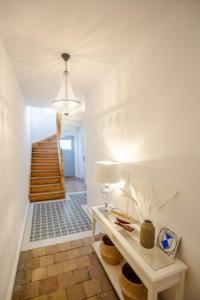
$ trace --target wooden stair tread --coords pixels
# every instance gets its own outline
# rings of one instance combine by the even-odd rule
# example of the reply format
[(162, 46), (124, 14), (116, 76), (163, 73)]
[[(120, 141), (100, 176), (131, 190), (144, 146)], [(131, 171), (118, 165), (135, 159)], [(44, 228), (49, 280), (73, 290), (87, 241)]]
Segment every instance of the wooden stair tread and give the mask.
[(46, 144), (50, 143), (54, 143), (57, 144), (57, 139), (49, 139), (49, 140), (34, 142), (33, 145), (38, 144), (45, 144), (46, 142)]
[(44, 166), (51, 166), (49, 165), (53, 166), (57, 166), (58, 165), (59, 167), (59, 163), (57, 162), (52, 161), (54, 160), (50, 161), (49, 160), (45, 162), (33, 162), (32, 160), (31, 164), (34, 165), (41, 165), (42, 164)]
[[(53, 176), (45, 177), (45, 179), (59, 178), (61, 178), (61, 176), (60, 176), (56, 175), (58, 176)], [(44, 177), (30, 177), (30, 178), (35, 180), (36, 179), (44, 179)]]
[[(47, 153), (40, 151), (32, 151), (32, 154), (35, 154), (46, 155), (44, 154), (49, 155), (54, 155), (58, 154), (58, 151), (54, 149), (46, 149), (51, 151), (45, 152)], [(45, 150), (44, 148), (43, 150)]]
[[(40, 187), (54, 186), (58, 186), (62, 184), (60, 183), (49, 183), (45, 184), (35, 185), (30, 185), (30, 187), (37, 187), (35, 186)], [(34, 178), (35, 178), (35, 177), (34, 176)], [(42, 176), (42, 178), (43, 178), (43, 177)]]
[(35, 171), (38, 170), (36, 171), (40, 170), (38, 171), (45, 170), (47, 171), (52, 170), (60, 170), (60, 168), (59, 164), (31, 164), (32, 171)]
[(64, 190), (60, 191), (55, 191), (45, 192), (35, 193), (31, 194), (31, 192), (29, 195), (37, 196), (38, 195), (42, 195), (57, 194), (65, 194)]
[(53, 157), (44, 157), (40, 158), (32, 158), (32, 160), (38, 160), (36, 159), (40, 160), (38, 159), (47, 160), (54, 160), (58, 161), (58, 159)]
[(35, 146), (37, 145), (33, 146), (34, 151), (35, 150), (42, 149), (47, 149), (47, 150), (51, 149), (52, 150), (57, 149), (57, 145), (51, 144), (49, 145), (45, 145), (47, 146), (41, 145), (39, 145)]
[(38, 153), (46, 151), (48, 153), (53, 153), (51, 154), (55, 153), (59, 153), (58, 152), (57, 148), (47, 148), (39, 147), (41, 148), (37, 147), (39, 148), (33, 148), (34, 152), (33, 150), (32, 153)]
[(47, 184), (31, 185), (30, 188), (30, 194), (32, 195), (36, 195), (42, 193), (42, 194), (47, 193), (60, 192), (64, 192), (64, 188), (61, 182), (56, 184), (55, 183), (51, 184)]
[[(53, 172), (57, 172), (57, 170), (54, 169), (48, 169), (48, 170), (45, 169), (45, 170), (44, 169), (38, 169), (38, 170), (31, 170), (31, 172), (34, 172), (35, 173), (35, 172), (52, 172), (53, 171)], [(59, 170), (58, 171), (59, 171)]]
[(52, 149), (57, 148), (58, 148), (57, 144), (50, 143), (48, 144), (47, 142), (46, 144), (34, 145), (32, 146), (33, 150), (37, 150), (38, 147), (38, 149), (43, 148), (48, 149), (48, 146), (50, 149), (54, 148)]
[[(32, 164), (31, 162), (31, 165), (36, 166), (46, 166), (49, 164), (45, 163), (41, 162), (43, 163), (37, 163), (33, 162)], [(59, 164), (57, 163), (53, 164), (48, 165), (50, 166), (59, 166)]]
[[(47, 153), (47, 155), (46, 153), (47, 157), (42, 157), (42, 159), (43, 159), (52, 160), (50, 159), (54, 160), (59, 159), (54, 157), (58, 154), (56, 153)], [(43, 156), (44, 154), (45, 156), (45, 153), (37, 152), (32, 152), (32, 154), (33, 154), (37, 153), (38, 155), (38, 153)], [(31, 158), (34, 159), (39, 159), (37, 158)], [(48, 157), (49, 156), (51, 157)]]
[(36, 187), (39, 185), (43, 185), (50, 184), (50, 183), (54, 184), (58, 183), (61, 184), (61, 176), (55, 176), (53, 177), (31, 177), (30, 182), (30, 184)]
[(33, 144), (34, 146), (38, 144), (56, 144), (57, 146), (57, 140), (53, 140), (52, 138), (52, 140), (40, 142), (36, 142)]
[(58, 176), (59, 176), (60, 172), (58, 171), (52, 171), (50, 172), (37, 172), (37, 173), (35, 172), (31, 172), (31, 177), (41, 177), (45, 178), (49, 176), (55, 176), (53, 175)]

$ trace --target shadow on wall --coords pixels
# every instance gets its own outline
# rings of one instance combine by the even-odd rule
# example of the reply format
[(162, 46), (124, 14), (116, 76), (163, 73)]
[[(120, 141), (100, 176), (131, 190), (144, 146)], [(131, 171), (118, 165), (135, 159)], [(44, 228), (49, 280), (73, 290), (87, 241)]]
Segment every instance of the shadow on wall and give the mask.
[[(185, 262), (188, 266), (186, 285), (185, 289), (187, 292), (187, 287), (196, 286), (198, 289), (199, 275), (199, 268), (197, 268), (197, 263), (200, 267), (199, 251), (200, 241), (196, 238), (197, 228), (199, 228), (199, 213), (200, 205), (197, 196), (200, 192), (200, 187), (198, 183), (198, 178), (200, 178), (200, 161), (198, 156), (194, 157), (184, 157), (165, 158), (158, 160), (144, 161), (140, 162), (122, 163), (122, 175), (125, 180), (129, 175), (130, 184), (136, 187), (139, 182), (145, 185), (151, 184), (157, 198), (161, 202), (169, 198), (178, 191), (181, 193), (160, 210), (153, 220), (156, 226), (157, 231), (164, 226), (168, 227), (182, 237), (177, 256)], [(126, 206), (125, 199), (120, 196), (119, 189), (116, 195), (119, 200), (116, 201), (118, 205), (124, 208)], [(132, 214), (136, 214), (136, 212), (131, 201), (130, 210)], [(164, 292), (166, 299), (171, 299), (169, 292)]]

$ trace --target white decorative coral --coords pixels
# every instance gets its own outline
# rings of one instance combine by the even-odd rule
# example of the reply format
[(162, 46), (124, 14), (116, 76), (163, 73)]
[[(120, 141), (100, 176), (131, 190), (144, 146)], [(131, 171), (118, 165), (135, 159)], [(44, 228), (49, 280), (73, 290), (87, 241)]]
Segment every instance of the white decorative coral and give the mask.
[(130, 184), (129, 177), (124, 188), (121, 188), (122, 194), (123, 197), (127, 198), (127, 209), (128, 211), (129, 199), (132, 200), (132, 201), (137, 212), (138, 219), (141, 223), (142, 222), (146, 219), (148, 219), (152, 220), (159, 211), (170, 201), (176, 197), (180, 193), (178, 192), (174, 193), (174, 194), (165, 200), (161, 202), (159, 201), (158, 200), (154, 193), (152, 185), (149, 183), (143, 184), (145, 183), (135, 184)]

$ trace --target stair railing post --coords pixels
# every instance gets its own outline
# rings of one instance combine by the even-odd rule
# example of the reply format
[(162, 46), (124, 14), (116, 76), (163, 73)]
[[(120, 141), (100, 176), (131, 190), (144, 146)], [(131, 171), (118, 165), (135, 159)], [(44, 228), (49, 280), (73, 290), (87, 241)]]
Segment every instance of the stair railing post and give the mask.
[(59, 162), (61, 178), (61, 182), (64, 192), (65, 190), (64, 173), (64, 167), (63, 152), (60, 146), (61, 129), (62, 114), (61, 116), (61, 114), (57, 112), (56, 115), (56, 119), (57, 135), (57, 142), (58, 148)]

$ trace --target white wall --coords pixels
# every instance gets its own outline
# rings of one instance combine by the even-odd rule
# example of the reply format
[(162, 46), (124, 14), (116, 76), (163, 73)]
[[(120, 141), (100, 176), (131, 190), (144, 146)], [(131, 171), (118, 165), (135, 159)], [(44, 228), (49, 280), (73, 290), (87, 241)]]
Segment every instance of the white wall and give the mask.
[(56, 133), (56, 114), (54, 110), (50, 109), (35, 107), (29, 107), (30, 114), (31, 134), (31, 141), (34, 142), (44, 139)]
[(79, 172), (79, 176), (77, 176), (85, 181), (85, 162), (83, 158), (85, 155), (85, 150), (84, 146), (85, 138), (85, 130), (84, 125), (83, 125), (78, 128), (78, 140), (77, 138), (78, 145), (78, 149), (79, 149), (78, 154), (78, 158)]
[(0, 264), (1, 268), (0, 277), (0, 299), (9, 300), (11, 296), (21, 243), (23, 228), (27, 205), (30, 155), (29, 130), (29, 125), (28, 114), (26, 111), (24, 100), (14, 74), (2, 42), (0, 40), (0, 128)]
[(107, 75), (102, 83), (90, 96), (86, 104), (87, 122), (86, 133), (88, 202), (90, 206), (95, 205), (102, 202), (99, 192), (99, 187), (95, 181), (95, 161), (103, 159), (112, 159), (128, 163), (128, 168), (131, 175), (131, 180), (147, 180), (153, 184), (160, 199), (166, 198), (173, 192), (180, 190), (180, 194), (174, 201), (169, 203), (157, 216), (156, 223), (160, 225), (165, 225), (183, 235), (179, 255), (189, 267), (186, 281), (185, 300), (200, 300), (200, 257), (199, 253), (200, 241), (199, 237), (200, 221), (199, 215), (200, 209), (200, 141), (200, 31), (200, 1), (182, 1), (150, 32), (146, 36), (140, 43), (134, 46), (114, 69)]

